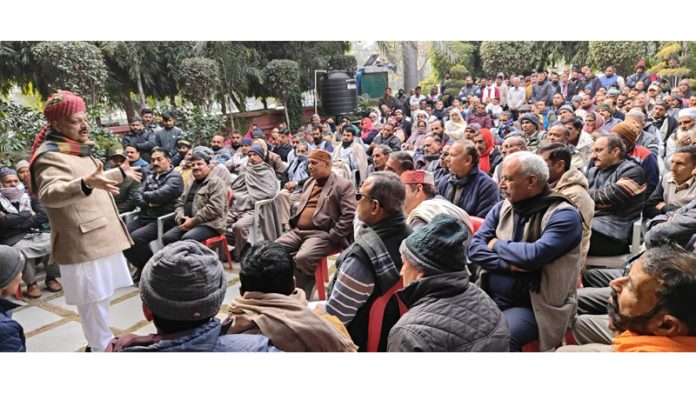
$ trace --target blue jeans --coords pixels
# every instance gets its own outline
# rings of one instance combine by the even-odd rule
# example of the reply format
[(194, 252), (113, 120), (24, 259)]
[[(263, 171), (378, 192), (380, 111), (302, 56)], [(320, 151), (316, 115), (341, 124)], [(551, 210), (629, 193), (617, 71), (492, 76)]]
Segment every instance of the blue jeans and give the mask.
[(512, 307), (502, 311), (507, 320), (510, 331), (510, 340), (509, 344), (510, 352), (521, 352), (524, 345), (537, 339), (538, 334), (537, 323), (532, 309), (523, 307)]

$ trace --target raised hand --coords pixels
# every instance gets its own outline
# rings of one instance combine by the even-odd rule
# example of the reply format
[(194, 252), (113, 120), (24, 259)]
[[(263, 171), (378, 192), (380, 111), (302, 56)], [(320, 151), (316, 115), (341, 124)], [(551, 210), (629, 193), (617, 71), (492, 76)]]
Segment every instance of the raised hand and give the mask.
[(142, 168), (136, 167), (138, 168), (131, 167), (128, 160), (124, 160), (126, 161), (121, 165), (121, 167), (127, 176), (135, 179), (136, 180), (141, 181), (142, 177), (142, 173), (138, 171)]
[(97, 161), (97, 169), (92, 173), (84, 177), (83, 180), (87, 187), (94, 189), (101, 189), (112, 193), (116, 195), (119, 195), (119, 190), (116, 186), (117, 182), (108, 179), (104, 176), (103, 171), (103, 164), (99, 161)]

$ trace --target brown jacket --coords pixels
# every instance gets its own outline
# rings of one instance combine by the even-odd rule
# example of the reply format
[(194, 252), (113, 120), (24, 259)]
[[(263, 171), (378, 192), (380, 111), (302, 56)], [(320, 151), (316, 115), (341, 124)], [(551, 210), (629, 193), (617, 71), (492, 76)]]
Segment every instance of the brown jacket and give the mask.
[[(312, 220), (315, 226), (321, 230), (328, 232), (332, 244), (345, 247), (349, 244), (352, 237), (353, 229), (353, 220), (356, 208), (355, 188), (351, 181), (345, 179), (337, 175), (332, 172), (323, 187)], [(305, 183), (300, 200), (296, 215), (291, 218), (291, 222), (296, 223), (300, 213), (304, 210), (316, 181), (315, 179), (311, 178)]]
[[(227, 199), (227, 186), (225, 181), (217, 175), (210, 174), (204, 179), (203, 184), (199, 187), (193, 200), (193, 204), (192, 209), (194, 226), (203, 225), (207, 226), (217, 231), (222, 235), (225, 231), (227, 211), (228, 206)], [(180, 219), (184, 214), (184, 205), (189, 191), (192, 184), (195, 179), (193, 179), (186, 187), (183, 193), (176, 202), (175, 218), (178, 224)]]
[(592, 220), (594, 216), (595, 206), (594, 202), (588, 192), (588, 181), (580, 171), (572, 166), (568, 171), (564, 173), (555, 186), (552, 191), (561, 193), (569, 198), (575, 205), (582, 219), (582, 227), (581, 258), (582, 266), (584, 267), (589, 249), (590, 243)]
[[(39, 200), (46, 208), (51, 225), (52, 260), (60, 264), (71, 264), (91, 261), (111, 255), (128, 248), (133, 244), (125, 225), (119, 218), (117, 208), (113, 198), (109, 192), (95, 188), (87, 197), (82, 191), (81, 178), (94, 172), (97, 167), (97, 160), (88, 156), (78, 156), (55, 152), (47, 152), (36, 158), (32, 165), (32, 172)], [(120, 183), (124, 180), (118, 168), (104, 172), (105, 177)]]

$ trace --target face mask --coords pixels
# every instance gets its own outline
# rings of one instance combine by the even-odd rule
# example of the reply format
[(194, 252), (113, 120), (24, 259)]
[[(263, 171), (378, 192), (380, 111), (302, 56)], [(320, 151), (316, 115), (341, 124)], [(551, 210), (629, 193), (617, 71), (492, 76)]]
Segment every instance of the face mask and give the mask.
[(23, 186), (19, 186), (17, 187), (12, 187), (0, 188), (0, 195), (4, 196), (7, 199), (11, 202), (17, 202), (21, 199), (25, 192)]

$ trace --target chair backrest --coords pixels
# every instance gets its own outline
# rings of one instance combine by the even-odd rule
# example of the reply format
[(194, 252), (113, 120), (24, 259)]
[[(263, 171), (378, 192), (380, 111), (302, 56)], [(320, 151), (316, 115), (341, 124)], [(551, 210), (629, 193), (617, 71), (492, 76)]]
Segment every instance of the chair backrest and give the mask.
[(474, 235), (483, 224), (485, 220), (483, 218), (472, 216), (470, 216), (470, 219), (472, 224), (473, 230)]
[[(396, 291), (403, 288), (403, 283), (400, 278), (388, 291), (375, 299), (370, 309), (369, 315), (368, 326), (367, 352), (378, 352), (385, 310), (390, 299), (394, 296)], [(400, 315), (403, 315), (407, 310), (406, 306), (397, 298)]]

